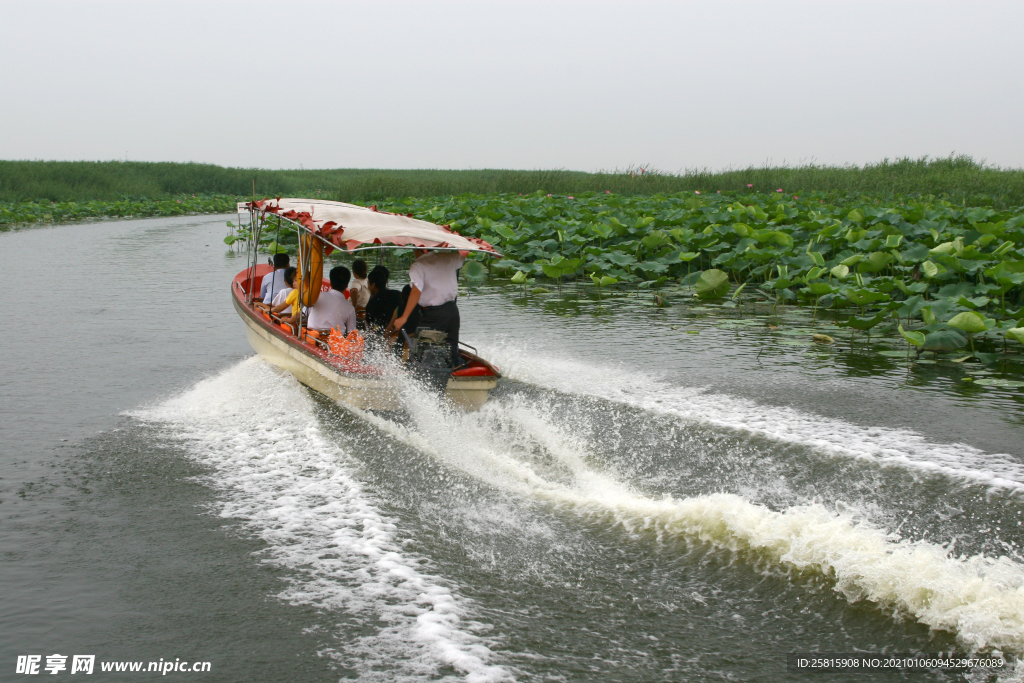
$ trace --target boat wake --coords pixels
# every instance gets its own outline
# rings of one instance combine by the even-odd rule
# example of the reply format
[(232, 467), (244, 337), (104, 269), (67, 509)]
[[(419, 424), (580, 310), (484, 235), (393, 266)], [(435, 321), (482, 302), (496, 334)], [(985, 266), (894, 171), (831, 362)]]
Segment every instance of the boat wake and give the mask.
[(964, 444), (931, 443), (921, 434), (910, 430), (875, 427), (867, 428), (847, 422), (804, 413), (790, 408), (764, 406), (749, 400), (711, 392), (705, 389), (673, 386), (660, 379), (637, 371), (595, 366), (564, 358), (543, 358), (525, 354), (520, 347), (498, 347), (487, 349), (488, 354), (509, 378), (568, 394), (591, 396), (635, 407), (657, 414), (673, 416), (689, 422), (756, 435), (781, 443), (808, 446), (825, 456), (856, 459), (886, 467), (893, 466), (924, 474), (938, 474), (960, 481), (1013, 492), (1024, 491), (1024, 466), (1013, 455), (988, 453)]
[(451, 467), (511, 493), (548, 503), (556, 509), (616, 527), (637, 538), (705, 542), (751, 560), (801, 572), (813, 572), (829, 579), (837, 592), (852, 604), (868, 600), (884, 612), (915, 619), (933, 629), (949, 632), (969, 651), (990, 650), (1024, 653), (1024, 565), (1006, 557), (956, 556), (950, 547), (923, 540), (908, 540), (847, 511), (838, 512), (816, 501), (773, 509), (730, 493), (654, 497), (634, 489), (615, 472), (600, 466), (596, 452), (602, 447), (576, 425), (562, 427), (546, 407), (513, 395), (494, 399), (478, 413), (466, 414), (447, 411), (430, 398), (411, 391), (406, 396), (411, 422), (400, 423), (367, 413), (362, 416), (384, 431)]
[[(403, 418), (352, 410), (385, 439), (392, 438), (426, 455), (438, 465), (517, 498), (540, 503), (564, 519), (580, 519), (622, 532), (638, 543), (704, 543), (734, 554), (743, 561), (824, 577), (849, 603), (874, 603), (881, 611), (953, 634), (964, 649), (1024, 654), (1024, 565), (1006, 557), (956, 555), (949, 546), (905, 538), (851, 512), (814, 502), (768, 506), (734, 493), (660, 495), (645, 493), (600, 458), (606, 447), (592, 429), (580, 428), (582, 422), (609, 418), (600, 414), (564, 422), (550, 406), (515, 393), (495, 397), (477, 413), (452, 412), (411, 381), (402, 388), (407, 412)], [(135, 413), (140, 419), (172, 425), (175, 437), (185, 440), (196, 458), (212, 467), (211, 484), (223, 492), (222, 516), (239, 519), (268, 544), (266, 560), (286, 569), (292, 578), (281, 598), (347, 614), (374, 632), (331, 653), (370, 679), (376, 676), (390, 680), (443, 673), (448, 666), (474, 681), (511, 678), (510, 669), (494, 663), (493, 641), (482, 635), (487, 626), (472, 618), (475, 607), (446, 580), (425, 571), (422, 559), (403, 550), (400, 531), (357, 477), (357, 462), (322, 429), (308, 393), (289, 377), (253, 357), (160, 406)], [(781, 439), (809, 440), (802, 427), (784, 422), (799, 413), (780, 410), (775, 424), (762, 425)], [(891, 438), (892, 456), (917, 457), (897, 435), (874, 433), (856, 435), (869, 446)], [(621, 394), (634, 405), (658, 404), (650, 410), (682, 415), (686, 401), (668, 407), (620, 385)], [(592, 394), (608, 391), (616, 378), (603, 370), (604, 384), (595, 381), (593, 369), (586, 389)], [(514, 377), (523, 375), (506, 362)]]
[(404, 551), (395, 521), (382, 513), (378, 503), (353, 474), (357, 466), (344, 449), (323, 436), (308, 393), (289, 376), (252, 357), (160, 405), (131, 413), (136, 419), (171, 427), (172, 437), (183, 441), (196, 459), (213, 469), (207, 481), (223, 494), (220, 516), (238, 520), (267, 544), (264, 561), (285, 569), (291, 585), (278, 596), (285, 601), (348, 614), (351, 622), (367, 635), (327, 653), (358, 672), (363, 680), (408, 680), (458, 671), (469, 681), (501, 681), (511, 677), (503, 667), (489, 663), (495, 657), (480, 634), (487, 626), (471, 619), (472, 605), (444, 580), (425, 571), (423, 559)]

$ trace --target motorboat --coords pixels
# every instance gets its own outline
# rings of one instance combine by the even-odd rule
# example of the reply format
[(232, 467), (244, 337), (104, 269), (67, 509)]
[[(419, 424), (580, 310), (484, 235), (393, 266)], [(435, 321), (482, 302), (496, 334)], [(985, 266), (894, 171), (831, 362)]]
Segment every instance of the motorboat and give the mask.
[[(375, 363), (363, 357), (334, 352), (326, 334), (306, 328), (303, 314), (293, 326), (258, 306), (263, 278), (273, 273), (273, 265), (258, 263), (262, 237), (276, 233), (271, 248), (282, 249), (281, 232), (293, 231), (298, 254), (297, 286), (303, 307), (314, 305), (320, 293), (330, 290), (330, 280), (323, 278), (324, 259), (333, 251), (358, 252), (368, 250), (417, 248), (501, 257), (494, 247), (480, 239), (462, 236), (445, 226), (369, 207), (318, 199), (274, 198), (238, 203), (239, 218), (249, 217), (244, 233), (248, 261), (246, 269), (235, 275), (231, 285), (232, 303), (245, 325), (250, 346), (265, 360), (293, 374), (299, 382), (341, 404), (361, 409), (401, 410), (402, 374), (431, 376), (436, 380), (440, 371), (440, 390), (454, 407), (471, 412), (482, 407), (501, 376), (497, 368), (476, 354), (473, 346), (459, 342), (460, 364), (450, 363), (451, 367), (418, 367), (416, 348), (420, 340), (404, 335), (407, 347), (400, 361)], [(422, 343), (426, 346), (439, 340), (424, 329)]]

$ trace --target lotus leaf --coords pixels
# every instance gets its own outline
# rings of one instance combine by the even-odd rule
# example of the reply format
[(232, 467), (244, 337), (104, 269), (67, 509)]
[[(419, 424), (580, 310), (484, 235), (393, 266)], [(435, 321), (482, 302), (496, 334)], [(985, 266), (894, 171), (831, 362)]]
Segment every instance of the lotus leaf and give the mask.
[(861, 318), (856, 316), (852, 316), (847, 320), (837, 324), (850, 327), (862, 331), (867, 331), (882, 321), (885, 317), (885, 313), (883, 312), (871, 318)]
[(898, 327), (899, 332), (903, 338), (915, 346), (920, 347), (925, 344), (925, 334), (916, 331), (906, 332), (901, 323)]
[(815, 296), (821, 296), (832, 293), (837, 290), (827, 283), (822, 282), (808, 283), (807, 289)]
[(908, 246), (908, 248), (901, 253), (904, 260), (911, 262), (920, 262), (926, 259), (929, 255), (929, 249), (924, 243), (915, 243)]
[(559, 266), (545, 263), (540, 265), (545, 276), (552, 279), (556, 279), (561, 277), (562, 271)]
[(648, 289), (660, 287), (662, 285), (667, 282), (668, 278), (663, 276), (657, 279), (648, 281), (641, 282), (637, 287), (640, 289)]
[(617, 251), (613, 251), (608, 253), (604, 256), (611, 262), (619, 266), (624, 267), (635, 264), (637, 260), (630, 254)]
[(966, 338), (955, 330), (948, 329), (929, 333), (925, 337), (925, 342), (922, 348), (926, 351), (946, 352), (957, 350), (966, 346), (967, 342)]
[(793, 246), (793, 240), (792, 236), (787, 233), (780, 231), (774, 231), (773, 238), (776, 244), (783, 246)]
[(487, 269), (485, 265), (479, 261), (474, 260), (470, 260), (465, 262), (462, 268), (462, 272), (469, 278), (479, 279), (486, 276), (487, 272)]
[(983, 332), (987, 329), (984, 318), (976, 312), (970, 311), (966, 311), (958, 314), (946, 323), (951, 327), (971, 333)]
[(953, 255), (957, 250), (952, 241), (949, 242), (945, 242), (929, 250), (929, 254), (934, 255)]
[(877, 273), (888, 267), (893, 260), (893, 256), (885, 252), (876, 251), (871, 253), (866, 259), (859, 263), (858, 268), (859, 272), (866, 273)]
[(864, 214), (858, 209), (854, 209), (847, 214), (847, 219), (855, 223), (861, 223), (864, 219)]
[(930, 261), (925, 261), (922, 265), (922, 270), (926, 278), (931, 279), (935, 278), (939, 273), (939, 267), (934, 263)]
[(841, 280), (844, 279), (848, 276), (850, 271), (848, 266), (840, 264), (832, 268), (830, 272), (835, 277)]
[(653, 250), (667, 243), (669, 240), (665, 233), (659, 230), (653, 230), (640, 241), (647, 250)]
[(893, 248), (898, 247), (901, 243), (903, 239), (904, 235), (897, 235), (888, 235), (886, 239), (886, 248)]
[(823, 267), (825, 264), (824, 258), (820, 252), (810, 251), (809, 250), (808, 255), (815, 266)]
[(667, 271), (669, 266), (657, 261), (645, 261), (638, 264), (637, 268), (646, 272), (661, 273)]
[(864, 255), (859, 253), (851, 256), (841, 261), (841, 265), (852, 266), (857, 264), (864, 259)]
[(814, 267), (809, 270), (806, 277), (807, 280), (811, 280), (816, 279), (826, 272), (826, 268)]
[(728, 275), (723, 271), (716, 269), (711, 269), (701, 273), (700, 277), (695, 286), (695, 292), (698, 297), (703, 299), (718, 298), (725, 296), (728, 292), (729, 288), (729, 282)]
[(845, 294), (846, 298), (858, 306), (865, 306), (872, 303), (888, 300), (890, 298), (885, 294), (865, 289), (850, 289)]
[(505, 238), (511, 240), (515, 240), (516, 236), (514, 232), (511, 229), (504, 225), (497, 225), (493, 227), (493, 228), (496, 233)]
[(1024, 387), (1024, 381), (993, 378), (985, 378), (976, 380), (975, 383), (982, 386), (988, 386), (1010, 388), (1017, 388)]
[(1017, 341), (1024, 344), (1024, 328), (1016, 327), (1017, 328), (1012, 328), (1004, 332), (1005, 336), (1009, 338)]
[(525, 283), (527, 279), (526, 273), (520, 270), (512, 276), (511, 281), (512, 283), (521, 285)]
[(971, 297), (975, 292), (975, 286), (969, 282), (959, 282), (941, 287), (938, 291), (938, 296), (943, 298), (958, 299), (961, 297)]
[(958, 305), (970, 308), (981, 308), (991, 302), (990, 298), (983, 296), (968, 299), (967, 297), (961, 297), (955, 301)]

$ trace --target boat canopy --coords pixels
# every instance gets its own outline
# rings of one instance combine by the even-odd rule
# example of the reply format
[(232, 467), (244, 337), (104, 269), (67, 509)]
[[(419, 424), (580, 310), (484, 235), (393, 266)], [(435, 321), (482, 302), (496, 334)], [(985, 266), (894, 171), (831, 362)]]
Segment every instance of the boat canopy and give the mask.
[(416, 247), (451, 251), (488, 253), (495, 256), (501, 256), (492, 245), (481, 239), (462, 236), (451, 230), (449, 226), (435, 224), (405, 215), (377, 210), (375, 206), (367, 207), (326, 200), (294, 198), (277, 198), (238, 203), (239, 214), (252, 211), (277, 215), (302, 226), (328, 244), (347, 251), (385, 247)]

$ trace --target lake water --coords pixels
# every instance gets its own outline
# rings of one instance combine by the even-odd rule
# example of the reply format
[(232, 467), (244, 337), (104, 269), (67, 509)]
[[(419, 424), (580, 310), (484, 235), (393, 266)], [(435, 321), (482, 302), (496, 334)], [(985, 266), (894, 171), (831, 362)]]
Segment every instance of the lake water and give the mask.
[(225, 217), (188, 217), (53, 227), (0, 235), (16, 297), (9, 303), (0, 353), (0, 680), (35, 680), (14, 673), (20, 655), (96, 655), (95, 680), (147, 680), (159, 674), (103, 673), (101, 661), (210, 661), (209, 673), (168, 672), (167, 681), (553, 681), (1016, 680), (1015, 674), (915, 672), (805, 674), (786, 671), (789, 652), (1024, 652), (1024, 465), (1022, 392), (962, 381), (991, 371), (951, 364), (906, 366), (895, 354), (856, 352), (810, 344), (811, 311), (788, 311), (774, 330), (750, 316), (725, 323), (714, 307), (652, 307), (649, 296), (579, 301), (569, 292), (527, 296), (492, 286), (469, 287), (460, 296), (464, 337), (507, 375), (481, 413), (452, 415), (410, 386), (405, 414), (381, 415), (341, 409), (254, 356), (229, 299), (228, 282), (246, 264), (222, 245)]

